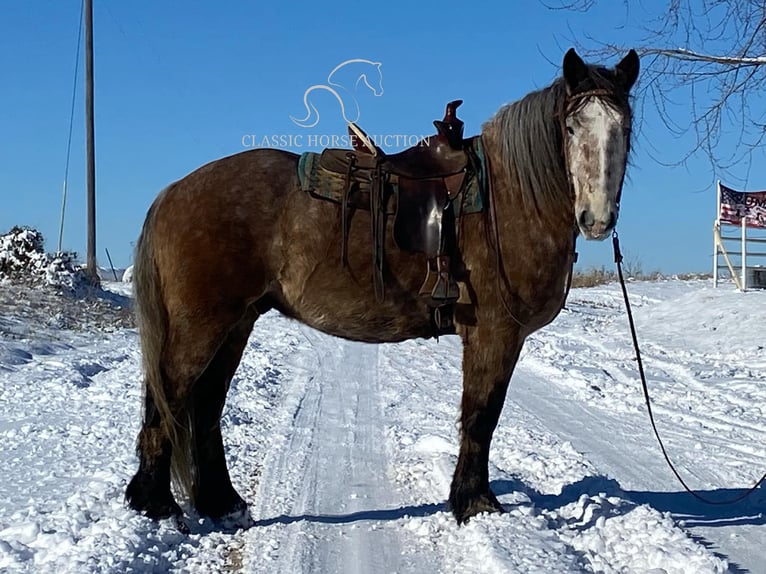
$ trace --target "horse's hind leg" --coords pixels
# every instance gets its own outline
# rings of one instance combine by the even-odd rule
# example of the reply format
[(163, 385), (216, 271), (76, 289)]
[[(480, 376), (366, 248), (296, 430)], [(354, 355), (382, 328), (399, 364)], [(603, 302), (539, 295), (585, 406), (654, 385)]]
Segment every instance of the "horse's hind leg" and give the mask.
[(153, 341), (152, 330), (142, 330), (142, 349), (145, 355), (146, 393), (144, 418), (138, 441), (139, 469), (129, 484), (126, 493), (126, 499), (131, 507), (153, 518), (161, 518), (182, 513), (170, 490), (171, 473), (182, 492), (193, 495), (194, 473), (191, 419), (193, 414), (192, 389), (211, 364), (231, 329), (241, 321), (243, 311), (211, 303), (206, 306), (198, 306), (205, 311), (193, 314), (174, 312), (168, 312), (168, 335), (161, 349)]
[(220, 420), (229, 386), (236, 370), (258, 314), (253, 305), (243, 317), (232, 329), (201, 377), (196, 381), (192, 390), (191, 402), (192, 424), (192, 449), (194, 460), (194, 473), (192, 492), (192, 498), (197, 509), (201, 514), (216, 518), (247, 508), (246, 504), (233, 487), (231, 483), (226, 463), (221, 433)]
[(459, 456), (450, 491), (449, 505), (458, 523), (464, 523), (471, 517), (481, 512), (497, 512), (503, 510), (489, 486), (488, 470), (490, 443), (502, 409), (511, 375), (520, 354), (523, 340), (518, 334), (484, 327), (470, 328), (463, 336), (464, 353), (463, 358), (463, 390), (461, 406), (461, 440)]
[(157, 519), (181, 514), (181, 509), (175, 501), (170, 489), (171, 443), (161, 423), (161, 416), (151, 391), (147, 388), (145, 397), (143, 425), (139, 435), (137, 448), (140, 460), (139, 469), (130, 482), (126, 491), (126, 500), (133, 509), (144, 513), (151, 518)]

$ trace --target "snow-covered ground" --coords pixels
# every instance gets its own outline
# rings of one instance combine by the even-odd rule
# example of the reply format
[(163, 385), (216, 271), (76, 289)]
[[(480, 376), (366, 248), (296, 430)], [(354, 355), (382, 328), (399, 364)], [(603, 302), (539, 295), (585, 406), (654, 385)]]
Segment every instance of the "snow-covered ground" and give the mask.
[[(137, 464), (134, 448), (140, 417), (140, 365), (137, 333), (131, 328), (105, 329), (98, 321), (84, 330), (74, 329), (31, 295), (0, 301), (0, 572), (386, 572), (651, 573), (766, 572), (765, 490), (734, 506), (706, 506), (683, 492), (664, 463), (648, 423), (617, 285), (572, 291), (568, 306), (554, 323), (529, 339), (515, 374), (491, 453), (490, 480), (507, 513), (477, 517), (461, 528), (443, 508), (457, 454), (457, 421), (461, 382), (458, 338), (374, 346), (333, 339), (272, 313), (259, 320), (231, 390), (224, 419), (227, 454), (234, 484), (250, 504), (255, 524), (247, 530), (227, 531), (191, 514), (189, 534), (180, 533), (168, 520), (157, 524), (125, 508), (123, 491)], [(736, 494), (766, 470), (766, 292), (735, 293), (730, 287), (714, 290), (705, 282), (669, 281), (629, 285), (656, 415), (672, 457), (692, 486), (713, 499)], [(32, 304), (51, 315), (49, 322), (27, 312)]]

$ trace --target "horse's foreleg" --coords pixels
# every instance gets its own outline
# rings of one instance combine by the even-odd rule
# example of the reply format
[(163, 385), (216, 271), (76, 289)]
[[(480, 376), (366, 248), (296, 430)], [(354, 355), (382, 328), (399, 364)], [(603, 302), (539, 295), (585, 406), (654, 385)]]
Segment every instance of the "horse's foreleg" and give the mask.
[(504, 333), (486, 328), (475, 328), (464, 334), (463, 374), (464, 378), (461, 408), (461, 440), (459, 456), (450, 491), (449, 506), (460, 525), (479, 512), (496, 512), (503, 510), (489, 486), (488, 469), (490, 443), (503, 406), (510, 378), (522, 347), (523, 339), (515, 333)]
[(232, 329), (201, 377), (194, 385), (192, 392), (192, 422), (193, 452), (195, 472), (192, 497), (199, 513), (215, 518), (237, 511), (244, 511), (247, 505), (232, 486), (226, 463), (221, 433), (220, 420), (229, 386), (240, 360), (258, 313), (253, 306)]

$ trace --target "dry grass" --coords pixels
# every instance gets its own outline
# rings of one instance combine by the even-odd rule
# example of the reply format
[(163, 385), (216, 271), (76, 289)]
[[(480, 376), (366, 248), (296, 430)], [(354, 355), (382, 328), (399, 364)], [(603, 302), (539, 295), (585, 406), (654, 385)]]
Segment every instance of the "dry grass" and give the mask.
[[(603, 266), (599, 268), (594, 267), (584, 270), (575, 270), (572, 280), (572, 287), (593, 287), (618, 281), (616, 270), (608, 270)], [(666, 279), (670, 277), (682, 280), (692, 280), (709, 279), (713, 277), (710, 273), (686, 273), (668, 276), (664, 275), (658, 271), (654, 271), (650, 273), (643, 273), (638, 265), (638, 268), (623, 265), (623, 273), (626, 279), (646, 281), (656, 281)]]
[(583, 287), (593, 287), (610, 283), (617, 280), (616, 272), (602, 268), (592, 268), (585, 270), (575, 270), (572, 279), (572, 287), (576, 288)]
[(60, 329), (92, 332), (96, 331), (107, 332), (122, 328), (135, 328), (135, 320), (131, 300), (127, 297), (99, 289), (82, 290), (76, 293), (58, 290), (50, 287), (30, 287), (24, 284), (12, 283), (6, 280), (0, 284), (0, 336), (8, 336), (12, 338), (28, 337), (31, 332)]

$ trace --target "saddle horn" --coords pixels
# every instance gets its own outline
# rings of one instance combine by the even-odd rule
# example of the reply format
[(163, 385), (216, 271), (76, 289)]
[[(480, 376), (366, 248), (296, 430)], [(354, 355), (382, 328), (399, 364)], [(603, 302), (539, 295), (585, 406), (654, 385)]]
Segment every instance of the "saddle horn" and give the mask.
[(442, 121), (437, 120), (433, 122), (439, 135), (445, 137), (451, 148), (459, 150), (463, 148), (463, 144), (464, 122), (457, 117), (457, 109), (463, 102), (463, 100), (455, 100), (447, 103), (444, 117)]

